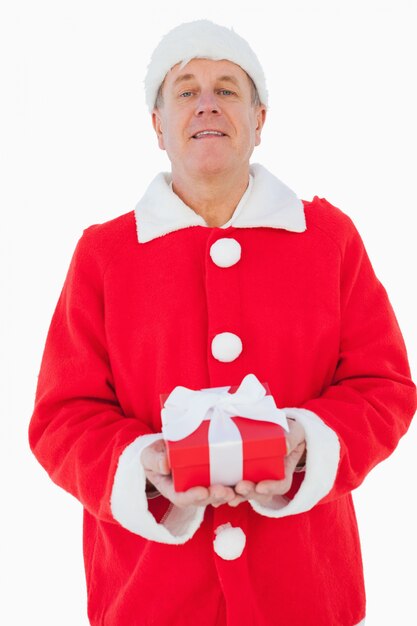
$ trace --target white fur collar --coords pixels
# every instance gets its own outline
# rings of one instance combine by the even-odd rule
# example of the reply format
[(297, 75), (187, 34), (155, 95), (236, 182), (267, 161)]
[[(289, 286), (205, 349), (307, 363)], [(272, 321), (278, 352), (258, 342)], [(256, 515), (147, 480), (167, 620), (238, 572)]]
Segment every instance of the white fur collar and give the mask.
[[(306, 230), (306, 224), (303, 203), (291, 189), (260, 164), (250, 164), (250, 173), (253, 178), (230, 219), (222, 228), (232, 225), (237, 228), (260, 227), (280, 228), (295, 232), (302, 232)], [(142, 244), (158, 237), (180, 229), (192, 226), (207, 226), (205, 219), (184, 203), (173, 191), (171, 184), (171, 174), (167, 172), (160, 172), (149, 185), (145, 193), (135, 208), (135, 212), (138, 240)]]

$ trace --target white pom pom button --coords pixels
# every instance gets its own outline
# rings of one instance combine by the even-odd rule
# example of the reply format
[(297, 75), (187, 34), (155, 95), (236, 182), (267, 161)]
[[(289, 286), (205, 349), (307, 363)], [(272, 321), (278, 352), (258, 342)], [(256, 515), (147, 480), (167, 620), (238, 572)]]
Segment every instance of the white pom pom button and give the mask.
[(220, 267), (230, 267), (239, 261), (241, 257), (241, 247), (238, 241), (232, 238), (222, 238), (213, 243), (210, 249), (210, 255), (214, 263)]
[(229, 522), (218, 527), (215, 531), (216, 537), (213, 543), (216, 554), (226, 560), (233, 560), (241, 556), (246, 543), (246, 536), (241, 527), (233, 527), (230, 522)]
[(216, 335), (212, 341), (211, 348), (213, 356), (218, 360), (224, 362), (229, 362), (235, 360), (240, 354), (243, 348), (241, 338), (234, 333), (224, 332)]

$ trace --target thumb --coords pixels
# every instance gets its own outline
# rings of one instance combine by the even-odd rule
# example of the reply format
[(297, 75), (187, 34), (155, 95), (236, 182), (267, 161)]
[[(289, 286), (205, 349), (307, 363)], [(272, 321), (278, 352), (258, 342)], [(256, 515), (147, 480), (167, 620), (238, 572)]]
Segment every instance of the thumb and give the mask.
[(295, 447), (285, 458), (286, 476), (293, 473), (303, 454), (306, 447), (305, 442), (302, 442)]
[(288, 418), (289, 431), (286, 435), (287, 449), (287, 455), (291, 454), (301, 443), (305, 442), (305, 432), (304, 428), (301, 423), (298, 422), (292, 418)]
[(170, 474), (170, 469), (164, 440), (159, 440), (147, 446), (143, 449), (140, 457), (143, 467), (147, 470), (160, 474)]

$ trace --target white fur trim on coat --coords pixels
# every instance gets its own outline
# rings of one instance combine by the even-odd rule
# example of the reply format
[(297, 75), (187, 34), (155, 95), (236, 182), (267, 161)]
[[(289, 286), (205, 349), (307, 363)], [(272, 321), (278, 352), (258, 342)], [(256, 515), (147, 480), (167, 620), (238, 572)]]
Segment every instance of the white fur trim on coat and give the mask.
[[(283, 229), (294, 232), (303, 232), (307, 229), (303, 203), (296, 193), (261, 164), (250, 164), (249, 173), (253, 177), (229, 221), (222, 228), (231, 225), (236, 228), (267, 227)], [(138, 242), (145, 243), (155, 238), (186, 227), (195, 226), (207, 226), (204, 218), (183, 202), (180, 198), (172, 189), (172, 176), (170, 172), (159, 172), (151, 182), (135, 208), (135, 214)]]
[(298, 408), (284, 408), (286, 416), (294, 419), (304, 425), (307, 453), (304, 479), (293, 499), (289, 501), (283, 496), (275, 496), (273, 502), (266, 507), (253, 500), (248, 500), (255, 511), (268, 517), (277, 518), (308, 511), (330, 492), (334, 484), (340, 459), (340, 444), (336, 433), (323, 422), (321, 418), (310, 410)]
[(168, 32), (161, 40), (155, 49), (151, 57), (144, 82), (146, 102), (150, 113), (153, 111), (158, 91), (168, 71), (178, 63), (182, 62), (181, 69), (193, 58), (206, 58), (214, 60), (228, 60), (238, 65), (249, 74), (256, 86), (262, 104), (268, 106), (268, 95), (264, 73), (260, 62), (246, 40), (239, 35), (233, 30), (205, 19), (202, 19), (180, 24)]
[(158, 523), (148, 509), (148, 501), (146, 495), (146, 476), (140, 457), (143, 449), (155, 441), (162, 438), (162, 434), (150, 434), (140, 436), (125, 448), (120, 457), (114, 479), (111, 497), (111, 510), (114, 518), (126, 529), (147, 539), (168, 544), (183, 544), (192, 537), (203, 521), (205, 506), (193, 506), (181, 508), (174, 505), (168, 514), (163, 519), (162, 523)]

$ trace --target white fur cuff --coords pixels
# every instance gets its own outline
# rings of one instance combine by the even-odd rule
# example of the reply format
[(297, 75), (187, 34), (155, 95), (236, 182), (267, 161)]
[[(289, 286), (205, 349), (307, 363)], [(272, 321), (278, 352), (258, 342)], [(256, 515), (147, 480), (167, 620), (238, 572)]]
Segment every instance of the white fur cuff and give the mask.
[(309, 410), (298, 408), (284, 408), (287, 417), (294, 419), (303, 425), (306, 435), (306, 443), (307, 453), (304, 479), (293, 499), (289, 501), (283, 496), (276, 496), (273, 503), (269, 506), (264, 506), (253, 500), (248, 501), (256, 512), (269, 517), (277, 518), (308, 511), (330, 492), (334, 484), (339, 463), (340, 453), (340, 444), (336, 433), (323, 422), (316, 414)]
[(124, 528), (147, 539), (168, 544), (183, 544), (192, 537), (203, 521), (205, 508), (204, 506), (181, 508), (174, 505), (162, 523), (157, 523), (154, 517), (148, 509), (148, 501), (146, 495), (146, 476), (140, 457), (143, 449), (157, 440), (163, 438), (161, 433), (140, 436), (125, 448), (119, 459), (118, 466), (115, 474), (110, 503), (113, 516)]

